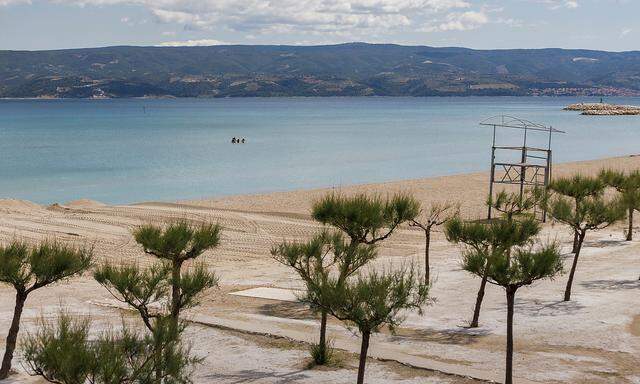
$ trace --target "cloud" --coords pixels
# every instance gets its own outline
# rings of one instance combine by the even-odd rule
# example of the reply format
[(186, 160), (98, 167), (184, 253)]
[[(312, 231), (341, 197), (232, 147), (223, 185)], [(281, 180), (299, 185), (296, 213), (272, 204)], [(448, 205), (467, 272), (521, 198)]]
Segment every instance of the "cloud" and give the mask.
[(517, 28), (521, 28), (526, 26), (527, 25), (523, 20), (511, 18), (499, 18), (494, 20), (493, 19), (493, 23), (506, 25), (510, 27)]
[(547, 5), (549, 9), (554, 10), (565, 8), (566, 9), (575, 9), (579, 7), (579, 2), (576, 0), (537, 0), (540, 2)]
[(183, 46), (187, 46), (191, 47), (196, 46), (207, 46), (220, 45), (224, 45), (229, 44), (218, 40), (210, 39), (201, 39), (199, 40), (173, 41), (163, 42), (157, 45), (159, 46), (174, 47)]
[(630, 34), (632, 31), (633, 33), (633, 29), (629, 28), (625, 28), (627, 29), (623, 29), (620, 33), (620, 38), (623, 38)]
[(467, 11), (465, 12), (448, 14), (444, 20), (431, 24), (425, 25), (421, 30), (426, 32), (445, 31), (466, 31), (476, 29), (488, 23), (489, 19), (488, 15), (483, 11)]
[(423, 24), (425, 19), (432, 19), (454, 11), (459, 12), (463, 22), (469, 22), (464, 18), (474, 18), (473, 13), (467, 15), (463, 10), (472, 10), (471, 1), (461, 0), (91, 0), (52, 0), (59, 3), (72, 4), (84, 6), (93, 5), (101, 6), (105, 5), (122, 4), (142, 6), (148, 9), (158, 23), (182, 24), (185, 29), (210, 30), (217, 28), (223, 28), (230, 31), (256, 35), (269, 33), (273, 34), (302, 32), (313, 35), (330, 34), (349, 34), (353, 36), (369, 36), (373, 33), (380, 33)]
[(31, 0), (0, 0), (0, 7), (5, 6), (7, 6), (15, 4), (31, 4)]

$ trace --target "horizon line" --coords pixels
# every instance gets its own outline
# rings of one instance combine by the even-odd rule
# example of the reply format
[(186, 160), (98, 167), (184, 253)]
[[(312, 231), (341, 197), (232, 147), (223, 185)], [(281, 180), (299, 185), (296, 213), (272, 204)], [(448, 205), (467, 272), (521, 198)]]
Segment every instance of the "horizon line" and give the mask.
[(193, 48), (230, 47), (275, 47), (308, 48), (333, 47), (352, 45), (392, 46), (411, 48), (461, 49), (473, 51), (534, 51), (553, 50), (576, 51), (602, 52), (613, 53), (633, 53), (640, 52), (640, 50), (633, 50), (611, 51), (603, 49), (577, 48), (548, 47), (528, 48), (473, 48), (461, 46), (442, 46), (392, 43), (352, 41), (348, 42), (328, 44), (312, 44), (308, 45), (288, 44), (256, 44), (234, 43), (203, 45), (164, 45), (160, 44), (152, 45), (142, 45), (122, 44), (98, 46), (61, 48), (35, 49), (4, 49), (0, 48), (0, 52), (45, 52), (62, 51), (83, 50), (113, 48), (152, 48), (175, 49)]

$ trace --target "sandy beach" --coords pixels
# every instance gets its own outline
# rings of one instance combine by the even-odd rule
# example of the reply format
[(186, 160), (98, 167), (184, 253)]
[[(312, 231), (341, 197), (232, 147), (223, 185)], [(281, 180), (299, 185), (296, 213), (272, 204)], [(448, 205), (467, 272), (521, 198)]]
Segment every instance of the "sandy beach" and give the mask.
[[(395, 182), (174, 202), (147, 202), (128, 205), (106, 205), (89, 199), (43, 206), (20, 200), (0, 200), (0, 241), (18, 238), (34, 241), (47, 238), (78, 244), (93, 243), (98, 260), (143, 264), (151, 263), (131, 236), (131, 230), (144, 223), (183, 219), (219, 222), (224, 228), (222, 246), (205, 254), (204, 261), (221, 276), (221, 288), (208, 292), (201, 306), (186, 315), (195, 324), (186, 331), (195, 353), (205, 359), (194, 374), (195, 383), (354, 383), (360, 339), (336, 321), (329, 322), (329, 333), (335, 347), (341, 350), (342, 363), (340, 367), (306, 369), (308, 343), (316, 341), (318, 322), (315, 316), (280, 290), (262, 290), (262, 298), (230, 294), (253, 288), (297, 289), (301, 286), (294, 273), (270, 259), (269, 249), (282, 240), (305, 240), (321, 228), (308, 216), (312, 201), (332, 190), (347, 194), (363, 192), (386, 195), (401, 191), (411, 193), (425, 205), (438, 201), (460, 202), (463, 216), (478, 219), (487, 213), (484, 204), (488, 190), (488, 173), (476, 173)], [(624, 222), (601, 231), (589, 233), (574, 285), (574, 296), (571, 302), (561, 302), (566, 275), (519, 291), (516, 303), (515, 328), (516, 337), (515, 374), (517, 383), (640, 383), (640, 280), (640, 241), (623, 242)], [(436, 300), (421, 317), (411, 312), (395, 336), (386, 331), (373, 337), (370, 351), (371, 363), (366, 375), (368, 383), (475, 383), (501, 380), (503, 374), (506, 313), (504, 292), (498, 287), (488, 287), (478, 329), (464, 328), (471, 315), (479, 280), (459, 269), (460, 248), (447, 242), (439, 231), (432, 243), (432, 270), (437, 277), (431, 293)], [(135, 319), (129, 312), (121, 310), (107, 292), (87, 275), (30, 295), (23, 317), (22, 331), (32, 331), (38, 316), (54, 316), (62, 306), (75, 313), (90, 315), (98, 326), (118, 325), (122, 315)], [(372, 266), (384, 266), (412, 261), (422, 264), (423, 234), (405, 225), (385, 242)], [(576, 173), (593, 174), (603, 168), (640, 169), (640, 156), (623, 157), (553, 165), (553, 177)], [(14, 292), (6, 286), (0, 286), (0, 348), (4, 348), (4, 338), (13, 312)], [(547, 223), (540, 238), (560, 240), (569, 262), (570, 232), (564, 225)], [(17, 358), (11, 383), (40, 383), (39, 379), (28, 377)]]

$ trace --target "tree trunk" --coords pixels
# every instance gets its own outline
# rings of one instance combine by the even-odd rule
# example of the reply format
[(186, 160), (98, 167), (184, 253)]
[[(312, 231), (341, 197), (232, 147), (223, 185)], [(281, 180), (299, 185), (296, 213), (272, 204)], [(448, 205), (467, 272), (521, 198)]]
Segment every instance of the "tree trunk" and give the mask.
[(425, 233), (425, 282), (429, 284), (430, 278), (430, 259), (429, 261), (430, 256), (429, 251), (430, 253), (430, 240), (431, 234), (430, 230), (426, 230)]
[(512, 375), (513, 373), (513, 323), (514, 307), (516, 288), (512, 287), (506, 287), (507, 305), (507, 334), (506, 357), (505, 384), (513, 384), (513, 379)]
[(357, 380), (357, 384), (364, 384), (364, 378), (365, 368), (369, 343), (370, 335), (370, 331), (366, 331), (362, 333), (362, 341), (359, 362), (358, 375)]
[(571, 297), (571, 293), (572, 285), (577, 265), (578, 260), (583, 243), (586, 233), (585, 231), (582, 231), (579, 236), (578, 240), (577, 249), (575, 253), (571, 269), (567, 283), (564, 296), (564, 301), (570, 301)]
[(634, 208), (629, 208), (628, 227), (628, 232), (626, 237), (626, 241), (632, 241), (633, 239), (633, 222)]
[(320, 336), (319, 342), (319, 346), (322, 356), (316, 363), (319, 364), (326, 364), (326, 356), (327, 350), (326, 339), (327, 317), (327, 313), (324, 309), (321, 312)]
[(472, 321), (470, 325), (471, 328), (476, 328), (478, 326), (480, 311), (483, 299), (485, 293), (485, 289), (487, 282), (487, 274), (489, 267), (488, 262), (485, 268), (485, 272), (482, 278), (481, 284), (477, 294), (477, 297)]
[(16, 296), (13, 319), (12, 320), (6, 340), (5, 352), (0, 369), (0, 380), (3, 380), (7, 378), (11, 369), (11, 364), (16, 346), (19, 329), (20, 325), (20, 321), (27, 295), (25, 293), (17, 292)]
[(154, 366), (155, 376), (155, 383), (160, 384), (162, 380), (163, 373), (162, 364), (162, 345), (158, 339), (158, 335), (155, 335), (154, 346), (154, 362), (155, 368)]
[(171, 308), (171, 312), (172, 326), (174, 327), (174, 331), (177, 330), (178, 323), (180, 311), (181, 282), (181, 272), (182, 262), (173, 262), (172, 273), (172, 287)]
[[(577, 253), (578, 251), (579, 231), (578, 231), (574, 229), (574, 236), (573, 240), (572, 253)], [(580, 208), (581, 199), (579, 198), (575, 198), (575, 208), (576, 212), (578, 212)]]

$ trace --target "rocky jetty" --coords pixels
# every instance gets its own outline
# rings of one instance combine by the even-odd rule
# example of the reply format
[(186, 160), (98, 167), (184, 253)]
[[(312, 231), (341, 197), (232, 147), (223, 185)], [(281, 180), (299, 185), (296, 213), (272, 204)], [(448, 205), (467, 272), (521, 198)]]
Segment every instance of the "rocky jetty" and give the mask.
[(581, 115), (604, 115), (608, 116), (619, 115), (640, 115), (640, 106), (623, 105), (619, 105), (604, 103), (578, 103), (576, 104), (572, 104), (564, 108), (564, 110), (575, 111), (582, 111)]

